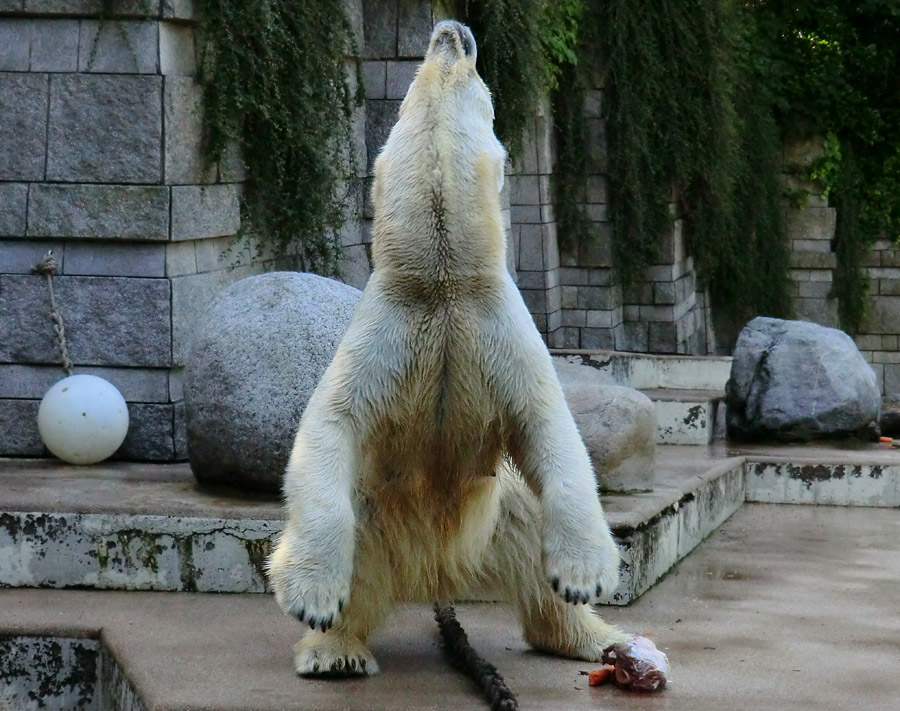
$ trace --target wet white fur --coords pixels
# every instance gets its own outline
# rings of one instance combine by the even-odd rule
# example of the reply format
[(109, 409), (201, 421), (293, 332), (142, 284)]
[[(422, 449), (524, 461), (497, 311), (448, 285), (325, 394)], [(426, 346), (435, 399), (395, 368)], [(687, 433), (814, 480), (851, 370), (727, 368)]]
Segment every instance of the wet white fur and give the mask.
[[(378, 665), (363, 644), (397, 600), (448, 601), (490, 588), (517, 607), (527, 642), (538, 648), (573, 657), (598, 661), (604, 648), (628, 636), (603, 622), (590, 606), (564, 603), (564, 590), (594, 600), (598, 583), (607, 592), (617, 585), (619, 556), (598, 500), (594, 474), (543, 343), (505, 265), (499, 198), (506, 152), (494, 136), (491, 97), (475, 70), (474, 39), (459, 23), (440, 23), (400, 110), (400, 117), (375, 165), (374, 270), (346, 334), (303, 415), (285, 477), (288, 522), (268, 565), (278, 605), (286, 612), (316, 622), (332, 619), (332, 629), (308, 631), (296, 648), (296, 669), (301, 674), (336, 672), (375, 673)], [(551, 589), (551, 579), (559, 578), (559, 594)], [(471, 40), (469, 57), (462, 49)]]

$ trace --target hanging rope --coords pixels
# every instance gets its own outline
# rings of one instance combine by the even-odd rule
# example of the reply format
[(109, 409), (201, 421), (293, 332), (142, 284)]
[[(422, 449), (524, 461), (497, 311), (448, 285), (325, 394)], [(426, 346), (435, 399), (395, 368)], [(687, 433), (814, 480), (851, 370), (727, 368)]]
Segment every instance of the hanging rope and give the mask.
[(62, 317), (58, 309), (54, 294), (52, 277), (58, 270), (58, 265), (51, 250), (31, 269), (32, 273), (46, 276), (50, 297), (51, 307), (50, 316), (58, 338), (63, 368), (67, 376), (71, 376), (75, 370), (69, 357), (65, 333), (65, 329)]
[(457, 620), (453, 606), (434, 604), (435, 615), (444, 643), (445, 652), (453, 665), (473, 679), (481, 688), (493, 711), (518, 711), (517, 699), (494, 665), (479, 656), (469, 643), (465, 632)]

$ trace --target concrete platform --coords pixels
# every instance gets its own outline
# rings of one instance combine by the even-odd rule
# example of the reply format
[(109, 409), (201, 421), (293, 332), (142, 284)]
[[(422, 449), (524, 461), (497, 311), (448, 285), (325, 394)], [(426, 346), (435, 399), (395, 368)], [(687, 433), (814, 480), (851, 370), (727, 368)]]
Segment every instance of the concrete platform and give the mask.
[[(186, 465), (105, 464), (92, 467), (74, 467), (47, 460), (0, 460), (0, 586), (211, 592), (266, 592), (264, 561), (275, 535), (283, 528), (283, 515), (279, 501), (198, 488)], [(869, 445), (844, 450), (825, 447), (749, 447), (735, 450), (721, 444), (708, 447), (660, 446), (657, 453), (656, 484), (652, 491), (629, 494), (606, 494), (602, 501), (623, 556), (621, 584), (604, 602), (627, 605), (652, 586), (747, 500), (781, 503), (827, 503), (849, 505), (900, 506), (900, 451)]]
[[(530, 652), (521, 640), (513, 614), (504, 606), (488, 604), (460, 605), (457, 613), (478, 651), (495, 663), (519, 698), (522, 709), (651, 709), (671, 711), (721, 711), (725, 709), (764, 709), (768, 711), (830, 711), (895, 709), (900, 698), (900, 584), (900, 516), (896, 510), (784, 506), (749, 504), (739, 511), (651, 591), (630, 607), (603, 608), (603, 616), (629, 630), (650, 635), (669, 656), (672, 667), (670, 688), (654, 696), (629, 695), (612, 687), (589, 688), (582, 673), (595, 665)], [(429, 609), (416, 606), (401, 607), (371, 644), (385, 672), (371, 679), (334, 682), (301, 680), (291, 670), (291, 649), (300, 627), (280, 614), (270, 596), (58, 590), (0, 589), (0, 639), (24, 635), (98, 639), (135, 693), (136, 711), (291, 711), (303, 709), (433, 709), (443, 711), (486, 708), (468, 681), (451, 670), (441, 655)]]

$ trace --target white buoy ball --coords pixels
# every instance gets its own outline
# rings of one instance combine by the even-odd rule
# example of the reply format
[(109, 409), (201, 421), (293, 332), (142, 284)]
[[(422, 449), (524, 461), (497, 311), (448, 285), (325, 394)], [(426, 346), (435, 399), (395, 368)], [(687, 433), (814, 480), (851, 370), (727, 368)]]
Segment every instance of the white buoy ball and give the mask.
[(93, 375), (80, 374), (67, 377), (53, 385), (47, 392), (41, 402), (38, 413), (38, 429), (45, 446), (57, 457), (71, 464), (94, 464), (111, 456), (124, 441), (129, 425), (129, 417), (126, 402), (116, 387), (104, 379)]

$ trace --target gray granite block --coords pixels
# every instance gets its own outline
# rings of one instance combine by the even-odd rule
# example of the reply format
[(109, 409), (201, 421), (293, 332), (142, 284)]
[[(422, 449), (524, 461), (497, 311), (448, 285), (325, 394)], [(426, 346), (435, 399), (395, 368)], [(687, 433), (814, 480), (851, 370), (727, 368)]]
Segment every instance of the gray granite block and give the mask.
[(75, 72), (78, 68), (78, 60), (80, 24), (78, 20), (54, 19), (50, 20), (32, 20), (30, 71), (35, 72)]
[(165, 259), (166, 245), (161, 243), (113, 243), (92, 241), (90, 242), (68, 242), (65, 248), (65, 268), (63, 273), (67, 275), (115, 276), (128, 277), (166, 277)]
[(396, 122), (401, 100), (373, 100), (366, 103), (366, 120), (365, 133), (367, 156), (367, 174), (372, 175), (375, 159), (386, 141), (391, 130)]
[[(34, 266), (46, 255), (48, 251), (52, 251), (60, 270), (64, 268), (64, 242), (37, 240), (17, 240), (0, 240), (0, 273), (31, 274)], [(0, 201), (2, 201), (2, 191), (0, 191)]]
[(386, 64), (386, 99), (398, 99), (402, 100), (405, 96), (415, 76), (419, 63), (415, 61), (400, 62), (394, 61), (388, 61)]
[(169, 233), (169, 190), (160, 186), (147, 186), (34, 184), (30, 186), (27, 235), (43, 237), (70, 237), (106, 239), (166, 240)]
[(677, 349), (676, 324), (669, 322), (652, 322), (648, 324), (648, 350), (652, 353), (675, 353)]
[(158, 52), (159, 46), (158, 23), (154, 21), (108, 21), (82, 20), (79, 47), (78, 69), (82, 72), (142, 74), (155, 74), (158, 70)]
[(47, 176), (49, 180), (88, 182), (159, 183), (162, 176), (162, 110), (161, 105), (162, 77), (154, 76), (73, 74), (52, 76), (48, 144)]
[[(117, 368), (81, 366), (75, 371), (79, 374), (89, 374), (103, 378), (113, 384), (128, 402), (168, 403), (169, 399), (168, 369)], [(31, 399), (41, 400), (51, 386), (67, 376), (60, 365), (0, 364), (0, 398)]]
[(194, 19), (195, 15), (195, 9), (193, 0), (162, 0), (161, 7), (161, 11), (162, 17), (176, 19)]
[(183, 461), (188, 459), (187, 438), (187, 431), (185, 411), (185, 406), (183, 401), (174, 404), (173, 411), (173, 424), (174, 456), (175, 460)]
[(170, 277), (179, 276), (198, 273), (194, 241), (179, 243), (168, 243), (166, 246), (166, 276)]
[(398, 8), (396, 2), (363, 2), (363, 26), (364, 46), (362, 50), (363, 57), (369, 59), (376, 58), (392, 58), (397, 56), (397, 34)]
[(171, 187), (172, 195), (171, 240), (194, 239), (232, 235), (240, 229), (240, 215), (239, 184), (217, 184), (204, 186), (175, 186)]
[(44, 174), (47, 136), (46, 123), (48, 99), (48, 78), (43, 74), (11, 73), (2, 72), (0, 76), (0, 180), (10, 181), (19, 180), (41, 180)]
[[(170, 285), (167, 279), (58, 276), (53, 281), (57, 303), (64, 321), (70, 358), (77, 365), (118, 365), (136, 367), (168, 367), (171, 363)], [(36, 275), (0, 275), (0, 363), (60, 363), (59, 346), (49, 315), (50, 304), (46, 279)]]
[(95, 18), (100, 16), (108, 9), (109, 14), (114, 17), (153, 17), (158, 16), (160, 9), (160, 0), (116, 0), (110, 3), (103, 0), (24, 0), (24, 9), (28, 14), (83, 15)]
[(0, 0), (0, 12), (18, 12), (22, 10), (24, 5), (24, 0)]
[(45, 450), (37, 428), (37, 414), (39, 406), (39, 400), (0, 399), (0, 456), (44, 456)]
[(386, 98), (386, 62), (382, 61), (363, 61), (361, 68), (362, 79), (366, 99), (382, 99)]
[(215, 182), (216, 169), (214, 165), (205, 165), (201, 148), (203, 137), (202, 114), (203, 105), (202, 88), (192, 77), (167, 77), (164, 90), (165, 150), (165, 184), (198, 184)]
[(422, 58), (426, 52), (433, 27), (432, 8), (430, 2), (421, 2), (421, 0), (399, 0), (399, 9), (397, 40), (397, 55), (401, 57), (411, 57)]
[(510, 188), (510, 201), (511, 205), (540, 205), (541, 201), (539, 185), (539, 177), (534, 175), (524, 175), (522, 176), (509, 176), (508, 180)]
[(244, 162), (241, 147), (235, 143), (230, 143), (225, 149), (221, 160), (218, 166), (218, 182), (228, 183), (241, 182), (245, 181), (247, 176), (246, 166)]
[(30, 40), (30, 20), (17, 18), (0, 18), (0, 71), (28, 71), (29, 67)]
[(125, 440), (114, 456), (117, 459), (166, 462), (175, 460), (173, 416), (173, 404), (145, 404), (128, 402), (129, 428)]
[(372, 270), (369, 245), (360, 244), (341, 248), (341, 281), (360, 290), (364, 289)]
[(540, 271), (544, 270), (543, 252), (542, 233), (539, 225), (529, 224), (521, 224), (519, 232), (519, 252), (517, 266), (518, 269), (524, 271)]
[[(25, 234), (27, 201), (27, 183), (0, 183), (0, 236), (21, 236)], [(3, 264), (0, 260), (0, 270), (4, 270)]]
[(159, 35), (159, 53), (160, 73), (168, 76), (172, 75), (193, 76), (197, 73), (197, 66), (194, 39), (194, 29), (190, 26), (168, 22), (161, 22), (158, 27)]

